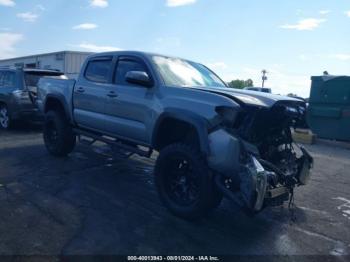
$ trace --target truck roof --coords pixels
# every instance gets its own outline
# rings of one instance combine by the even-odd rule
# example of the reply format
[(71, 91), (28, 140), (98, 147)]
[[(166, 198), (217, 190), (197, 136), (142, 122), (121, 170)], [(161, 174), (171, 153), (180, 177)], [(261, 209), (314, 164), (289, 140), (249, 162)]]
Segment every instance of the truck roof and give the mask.
[(38, 54), (27, 55), (18, 57), (12, 57), (4, 59), (0, 59), (1, 62), (6, 61), (10, 61), (22, 59), (32, 58), (46, 56), (50, 55), (63, 54), (84, 54), (89, 55), (87, 54), (92, 54), (92, 52), (77, 51), (67, 50), (62, 50), (64, 51), (59, 51), (46, 53)]
[(88, 59), (90, 59), (96, 57), (105, 56), (124, 55), (126, 56), (131, 55), (141, 56), (146, 57), (155, 56), (159, 56), (172, 58), (176, 58), (181, 59), (186, 61), (195, 62), (188, 59), (183, 58), (175, 56), (162, 54), (150, 52), (138, 51), (126, 50), (124, 51), (111, 51), (107, 52), (95, 53), (89, 56)]

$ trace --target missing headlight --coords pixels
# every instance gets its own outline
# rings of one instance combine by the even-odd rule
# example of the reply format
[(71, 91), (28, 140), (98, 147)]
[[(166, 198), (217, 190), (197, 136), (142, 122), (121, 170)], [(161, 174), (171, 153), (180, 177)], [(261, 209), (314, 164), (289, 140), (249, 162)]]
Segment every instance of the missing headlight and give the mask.
[(236, 118), (237, 114), (237, 109), (231, 108), (233, 107), (222, 106), (218, 106), (217, 108), (216, 106), (216, 111), (221, 117), (223, 121), (223, 124), (228, 127), (232, 127)]

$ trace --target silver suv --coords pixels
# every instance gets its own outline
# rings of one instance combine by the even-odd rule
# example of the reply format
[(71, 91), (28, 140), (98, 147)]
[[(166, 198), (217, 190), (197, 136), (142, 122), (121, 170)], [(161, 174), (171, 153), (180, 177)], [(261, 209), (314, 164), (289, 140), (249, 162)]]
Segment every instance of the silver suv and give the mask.
[(35, 102), (37, 90), (37, 84), (40, 78), (44, 76), (59, 77), (64, 79), (63, 73), (49, 70), (29, 69), (0, 69), (0, 129), (8, 129), (16, 120), (23, 119), (37, 119), (42, 116), (35, 105)]

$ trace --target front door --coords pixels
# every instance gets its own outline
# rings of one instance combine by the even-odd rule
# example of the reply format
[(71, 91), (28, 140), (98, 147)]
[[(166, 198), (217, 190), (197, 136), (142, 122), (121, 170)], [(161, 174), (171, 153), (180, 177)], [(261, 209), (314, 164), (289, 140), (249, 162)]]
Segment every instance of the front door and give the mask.
[(150, 72), (144, 62), (139, 58), (131, 56), (122, 56), (118, 58), (112, 84), (109, 93), (110, 95), (108, 103), (106, 103), (106, 128), (109, 133), (115, 134), (121, 138), (125, 137), (127, 140), (131, 140), (138, 143), (149, 145), (151, 138), (151, 132), (147, 125), (154, 115), (152, 110), (154, 101), (154, 87), (147, 87), (127, 82), (125, 78), (127, 73), (131, 71), (142, 71), (147, 73), (151, 77)]

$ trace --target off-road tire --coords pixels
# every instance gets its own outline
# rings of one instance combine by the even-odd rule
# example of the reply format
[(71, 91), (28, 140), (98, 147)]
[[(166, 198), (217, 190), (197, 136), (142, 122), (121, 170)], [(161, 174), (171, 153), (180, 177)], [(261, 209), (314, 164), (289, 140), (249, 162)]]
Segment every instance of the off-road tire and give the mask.
[[(212, 209), (219, 204), (219, 199), (214, 197), (212, 173), (209, 169), (205, 160), (202, 156), (201, 152), (195, 147), (181, 143), (177, 143), (167, 146), (161, 150), (156, 162), (155, 171), (155, 182), (160, 198), (163, 203), (170, 211), (170, 212), (179, 217), (189, 220), (199, 219), (205, 215)], [(174, 172), (169, 164), (172, 158), (182, 158), (186, 159), (191, 167), (192, 172), (190, 173), (197, 179), (198, 187), (198, 193), (193, 203), (184, 205), (173, 199), (171, 191), (167, 185), (171, 172)]]
[(58, 111), (50, 111), (45, 114), (44, 131), (43, 136), (46, 148), (51, 155), (58, 157), (64, 157), (68, 155), (68, 154), (72, 152), (76, 144), (76, 137), (74, 133), (70, 124), (62, 112)]

